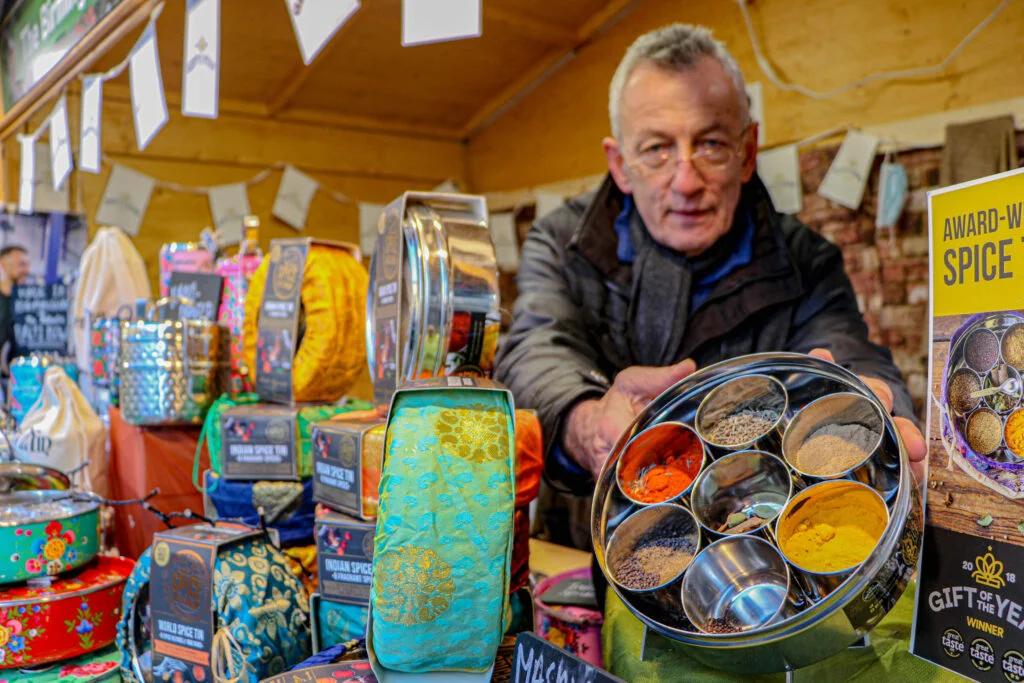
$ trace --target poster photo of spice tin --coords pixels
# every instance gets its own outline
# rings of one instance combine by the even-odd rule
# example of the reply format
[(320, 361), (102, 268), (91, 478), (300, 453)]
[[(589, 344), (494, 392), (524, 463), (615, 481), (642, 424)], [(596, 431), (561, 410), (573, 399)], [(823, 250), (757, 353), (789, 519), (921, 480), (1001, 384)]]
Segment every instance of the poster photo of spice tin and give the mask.
[(930, 323), (929, 372), (931, 399), (927, 414), (928, 476), (925, 494), (926, 515), (911, 652), (949, 670), (978, 681), (1024, 681), (1024, 381), (1024, 169), (929, 192), (931, 310)]

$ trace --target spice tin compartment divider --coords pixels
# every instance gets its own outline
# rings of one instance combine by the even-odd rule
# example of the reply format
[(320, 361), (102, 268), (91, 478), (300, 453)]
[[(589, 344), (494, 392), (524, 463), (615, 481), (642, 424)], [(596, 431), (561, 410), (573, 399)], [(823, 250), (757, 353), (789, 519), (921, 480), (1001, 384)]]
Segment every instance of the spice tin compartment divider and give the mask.
[[(645, 625), (645, 639), (660, 637), (673, 641), (695, 659), (711, 666), (740, 673), (756, 673), (791, 670), (825, 659), (853, 644), (880, 621), (904, 591), (918, 560), (923, 516), (920, 494), (913, 482), (909, 462), (893, 418), (883, 411), (884, 431), (882, 446), (898, 462), (899, 488), (888, 502), (889, 522), (879, 543), (869, 557), (839, 586), (819, 602), (775, 624), (737, 634), (703, 634), (661, 622), (612, 582), (612, 587), (627, 607)], [(608, 578), (607, 539), (636, 507), (619, 492), (613, 472), (627, 442), (644, 429), (667, 420), (692, 424), (698, 406), (710, 391), (730, 380), (748, 374), (768, 374), (784, 384), (794, 413), (825, 394), (851, 392), (865, 396), (882, 408), (868, 386), (850, 372), (834, 364), (801, 354), (773, 353), (741, 357), (705, 368), (675, 385), (649, 404), (620, 438), (598, 478), (593, 505), (592, 528), (598, 565)], [(881, 586), (867, 602), (858, 599), (873, 581)], [(773, 529), (768, 528), (763, 536), (774, 542)]]

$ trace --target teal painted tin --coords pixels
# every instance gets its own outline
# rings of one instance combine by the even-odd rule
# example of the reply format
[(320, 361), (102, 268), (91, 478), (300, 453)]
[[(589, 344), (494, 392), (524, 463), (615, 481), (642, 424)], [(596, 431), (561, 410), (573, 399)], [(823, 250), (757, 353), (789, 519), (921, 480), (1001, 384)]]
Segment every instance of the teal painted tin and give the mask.
[(72, 497), (68, 492), (45, 490), (33, 491), (18, 491), (0, 495), (0, 584), (9, 584), (37, 577), (57, 575), (85, 564), (97, 555), (99, 542), (99, 502)]

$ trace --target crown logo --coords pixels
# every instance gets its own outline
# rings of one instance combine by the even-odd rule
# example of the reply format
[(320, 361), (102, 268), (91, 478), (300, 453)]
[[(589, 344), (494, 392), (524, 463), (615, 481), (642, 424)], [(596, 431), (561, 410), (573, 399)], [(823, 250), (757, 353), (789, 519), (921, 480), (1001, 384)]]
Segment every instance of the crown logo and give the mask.
[(984, 555), (977, 556), (975, 559), (976, 570), (970, 576), (979, 584), (996, 589), (1004, 587), (1006, 583), (1002, 576), (1004, 568), (1003, 563), (995, 559), (990, 547), (988, 552)]

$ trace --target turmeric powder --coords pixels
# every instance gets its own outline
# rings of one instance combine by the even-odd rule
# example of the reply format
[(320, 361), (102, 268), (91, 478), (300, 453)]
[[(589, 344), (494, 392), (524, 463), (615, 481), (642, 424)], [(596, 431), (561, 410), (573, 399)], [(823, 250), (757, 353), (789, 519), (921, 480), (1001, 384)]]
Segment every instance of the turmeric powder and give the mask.
[(799, 567), (813, 572), (828, 573), (851, 569), (865, 560), (875, 548), (887, 524), (887, 512), (884, 503), (878, 495), (865, 486), (847, 481), (839, 481), (818, 485), (803, 504), (791, 507), (792, 512), (780, 519), (778, 536), (780, 547), (787, 558)]

